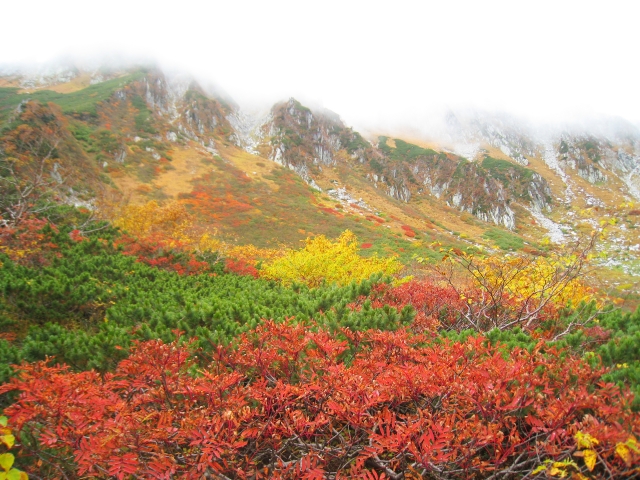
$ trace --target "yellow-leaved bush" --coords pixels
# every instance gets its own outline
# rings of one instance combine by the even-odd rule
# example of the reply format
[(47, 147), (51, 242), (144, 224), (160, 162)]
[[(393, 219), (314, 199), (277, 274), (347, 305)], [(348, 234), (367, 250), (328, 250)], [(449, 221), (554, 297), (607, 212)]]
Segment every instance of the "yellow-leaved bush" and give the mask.
[(185, 232), (191, 222), (190, 216), (184, 205), (176, 201), (173, 201), (163, 205), (158, 204), (154, 199), (142, 205), (128, 205), (121, 207), (113, 222), (114, 225), (123, 229), (131, 234), (139, 237), (148, 235), (153, 233), (162, 232), (165, 237), (177, 241), (181, 241), (185, 240)]
[(233, 245), (216, 236), (215, 232), (211, 233), (198, 226), (192, 215), (187, 211), (186, 206), (178, 201), (171, 201), (163, 205), (153, 200), (141, 205), (127, 205), (119, 208), (112, 224), (139, 238), (151, 235), (159, 235), (166, 241), (166, 245), (174, 248), (179, 246), (202, 252), (216, 252), (226, 257), (244, 261), (254, 266), (261, 261), (271, 260), (282, 255), (282, 249), (259, 248), (253, 245)]
[(474, 258), (474, 268), (472, 272), (475, 279), (483, 287), (493, 291), (503, 290), (512, 295), (516, 301), (537, 300), (544, 297), (549, 297), (555, 304), (562, 305), (572, 304), (574, 307), (582, 302), (589, 302), (596, 298), (594, 289), (585, 284), (578, 272), (573, 273), (578, 262), (575, 255), (550, 255), (546, 257), (514, 257), (500, 258), (492, 256)]
[(261, 277), (278, 281), (285, 285), (289, 285), (295, 282), (303, 283), (311, 287), (320, 286), (323, 282), (343, 285), (364, 280), (375, 274), (393, 275), (399, 272), (404, 266), (394, 257), (382, 258), (375, 256), (369, 258), (361, 257), (358, 253), (359, 245), (356, 237), (351, 231), (346, 230), (334, 242), (322, 235), (305, 239), (305, 245), (302, 249), (289, 251), (282, 256), (267, 263), (261, 271)]

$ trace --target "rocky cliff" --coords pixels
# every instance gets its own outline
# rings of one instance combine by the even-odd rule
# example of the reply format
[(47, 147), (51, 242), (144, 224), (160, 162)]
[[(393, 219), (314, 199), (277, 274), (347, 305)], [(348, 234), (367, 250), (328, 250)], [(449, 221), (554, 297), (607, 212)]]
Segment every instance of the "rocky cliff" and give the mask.
[[(315, 112), (293, 99), (275, 106), (261, 128), (262, 140), (258, 150), (274, 161), (295, 171), (308, 183), (318, 188), (316, 180), (324, 169), (342, 165), (354, 169), (385, 194), (403, 202), (409, 202), (413, 198), (427, 195), (463, 212), (468, 212), (482, 220), (514, 229), (516, 224), (516, 215), (513, 206), (518, 203), (540, 210), (548, 209), (551, 201), (550, 189), (545, 180), (533, 171), (522, 166), (523, 161), (513, 163), (488, 157), (479, 162), (471, 162), (457, 154), (427, 149), (403, 141), (380, 137), (377, 145), (373, 145), (352, 129), (345, 126), (338, 116), (328, 111)], [(531, 148), (529, 143), (521, 142), (518, 151)], [(497, 132), (486, 127), (484, 131), (492, 131), (495, 139), (501, 138)]]

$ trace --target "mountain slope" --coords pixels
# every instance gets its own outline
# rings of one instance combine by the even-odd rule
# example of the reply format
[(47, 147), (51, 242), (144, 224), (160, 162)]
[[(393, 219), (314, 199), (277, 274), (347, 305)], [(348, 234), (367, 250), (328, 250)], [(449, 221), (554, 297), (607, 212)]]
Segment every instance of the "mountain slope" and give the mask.
[(439, 241), (450, 244), (495, 246), (496, 230), (505, 238), (519, 237), (518, 242), (503, 242), (538, 251), (543, 236), (561, 244), (606, 222), (610, 235), (603, 248), (617, 254), (608, 260), (629, 274), (640, 268), (633, 199), (637, 192), (640, 134), (625, 124), (589, 133), (580, 129), (540, 132), (509, 117), (478, 114), (471, 116), (449, 113), (444, 133), (433, 132), (431, 141), (398, 134), (366, 139), (329, 110), (311, 110), (293, 99), (276, 104), (265, 118), (253, 118), (243, 113), (231, 100), (201, 86), (187, 76), (168, 76), (156, 68), (86, 70), (72, 69), (37, 77), (15, 73), (3, 77), (0, 89), (0, 123), (4, 136), (15, 136), (26, 112), (35, 108), (52, 109), (64, 123), (63, 153), (45, 167), (47, 182), (63, 178), (57, 195), (66, 201), (91, 207), (96, 197), (141, 203), (151, 200), (179, 200), (195, 214), (202, 226), (240, 243), (250, 242), (260, 245), (293, 244), (311, 234), (335, 235), (348, 227), (376, 249), (404, 249), (407, 256), (423, 242)]

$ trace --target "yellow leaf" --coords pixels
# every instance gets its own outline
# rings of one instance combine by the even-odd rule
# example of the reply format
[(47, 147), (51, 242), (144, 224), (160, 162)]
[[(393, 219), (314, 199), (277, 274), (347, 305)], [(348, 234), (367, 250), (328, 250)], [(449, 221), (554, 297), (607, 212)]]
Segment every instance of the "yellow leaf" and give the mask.
[(573, 436), (576, 442), (579, 449), (590, 449), (599, 444), (599, 442), (596, 438), (589, 434), (579, 431)]
[(617, 455), (629, 466), (630, 464), (631, 459), (630, 450), (627, 445), (626, 445), (622, 443), (618, 443), (616, 446), (615, 450)]
[(589, 450), (584, 450), (584, 458), (585, 464), (589, 470), (589, 471), (593, 471), (593, 468), (594, 470), (597, 459), (597, 455), (595, 451), (596, 450), (587, 449)]
[(565, 478), (567, 476), (567, 472), (563, 469), (553, 466), (549, 471), (549, 475), (553, 476), (557, 476), (561, 478)]
[(541, 465), (539, 466), (530, 473), (533, 475), (535, 475), (541, 472), (546, 471), (547, 467), (545, 465)]
[(11, 468), (14, 462), (14, 455), (10, 453), (5, 453), (1, 455), (0, 456), (0, 467), (6, 471), (8, 472)]
[(7, 448), (11, 448), (13, 447), (15, 443), (15, 439), (14, 435), (10, 434), (8, 434), (0, 436), (0, 442), (4, 443), (7, 447)]
[(638, 445), (636, 440), (634, 437), (630, 437), (625, 444), (628, 447), (636, 453), (640, 453), (640, 448), (639, 450)]

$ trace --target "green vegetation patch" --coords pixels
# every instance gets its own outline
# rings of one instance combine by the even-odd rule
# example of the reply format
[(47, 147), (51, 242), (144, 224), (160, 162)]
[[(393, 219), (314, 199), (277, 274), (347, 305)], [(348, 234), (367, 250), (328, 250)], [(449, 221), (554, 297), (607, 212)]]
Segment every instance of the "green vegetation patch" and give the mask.
[(137, 72), (113, 79), (90, 86), (78, 91), (69, 93), (60, 93), (49, 90), (40, 90), (30, 93), (19, 94), (17, 88), (0, 88), (0, 115), (6, 115), (8, 109), (17, 107), (22, 101), (29, 100), (36, 100), (43, 103), (47, 103), (51, 102), (60, 106), (64, 113), (73, 113), (91, 115), (96, 115), (96, 110), (97, 104), (106, 100), (111, 97), (116, 90), (144, 76), (144, 72)]
[(493, 228), (483, 232), (483, 238), (490, 240), (502, 250), (510, 251), (519, 250), (524, 247), (524, 242), (522, 238), (506, 231), (497, 228)]
[(505, 160), (498, 159), (488, 156), (483, 159), (481, 166), (485, 169), (489, 171), (493, 177), (500, 180), (504, 184), (516, 178), (531, 181), (535, 172), (532, 170)]
[(379, 136), (378, 148), (393, 160), (404, 161), (410, 161), (420, 157), (435, 157), (439, 155), (435, 150), (420, 147), (409, 143), (399, 139), (394, 139), (396, 147), (392, 149), (387, 143), (388, 137), (384, 136)]
[(0, 324), (5, 331), (27, 332), (25, 336), (12, 343), (0, 341), (0, 382), (5, 381), (9, 373), (8, 364), (22, 360), (35, 361), (50, 356), (77, 369), (110, 369), (126, 355), (134, 340), (160, 339), (171, 342), (177, 328), (188, 337), (197, 337), (199, 345), (208, 350), (220, 343), (226, 343), (241, 333), (254, 328), (264, 320), (308, 322), (312, 319), (330, 328), (348, 327), (357, 330), (376, 328), (387, 330), (408, 324), (414, 318), (411, 308), (401, 312), (389, 308), (353, 310), (346, 306), (363, 295), (369, 295), (374, 280), (346, 286), (326, 285), (314, 289), (295, 284), (288, 288), (271, 281), (222, 273), (223, 262), (214, 255), (207, 257), (213, 264), (207, 274), (183, 275), (139, 262), (135, 256), (123, 255), (111, 242), (119, 237), (116, 231), (110, 230), (78, 242), (70, 240), (70, 227), (56, 232), (49, 229), (45, 234), (58, 248), (49, 265), (35, 267), (19, 265), (0, 253)]

